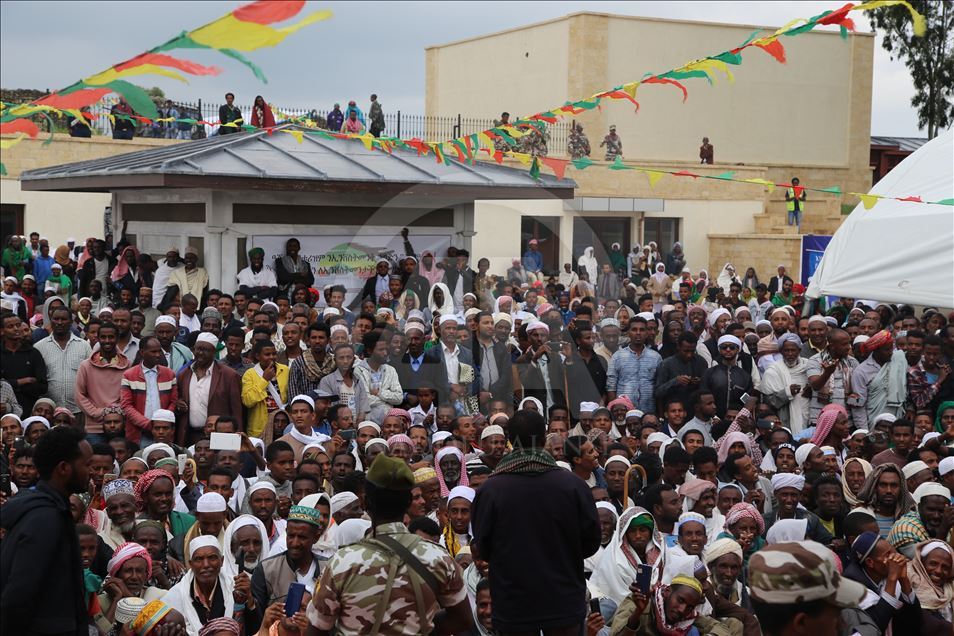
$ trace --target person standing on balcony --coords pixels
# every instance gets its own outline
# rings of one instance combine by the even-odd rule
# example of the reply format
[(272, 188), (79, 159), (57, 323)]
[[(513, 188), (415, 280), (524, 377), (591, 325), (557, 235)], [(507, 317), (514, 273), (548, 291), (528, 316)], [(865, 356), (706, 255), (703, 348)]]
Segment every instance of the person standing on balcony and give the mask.
[(568, 153), (572, 159), (579, 159), (585, 156), (588, 157), (592, 151), (588, 139), (584, 133), (582, 124), (574, 121), (571, 126), (571, 130), (568, 141)]
[(230, 92), (225, 94), (226, 104), (222, 105), (219, 110), (219, 122), (218, 135), (232, 134), (239, 131), (238, 126), (229, 126), (225, 124), (235, 123), (239, 125), (243, 122), (243, 116), (240, 109), (234, 105), (234, 94)]
[(136, 130), (136, 121), (132, 118), (134, 111), (125, 100), (121, 98), (111, 109), (111, 114), (113, 117), (113, 139), (129, 140), (134, 137)]
[(257, 128), (273, 128), (276, 124), (273, 114), (270, 107), (261, 95), (255, 97), (252, 109), (251, 125)]
[(346, 111), (346, 117), (342, 126), (339, 132), (350, 134), (361, 134), (365, 129), (363, 121), (363, 117), (353, 101), (351, 101)]
[[(510, 144), (502, 137), (498, 136), (494, 136), (493, 140), (496, 153), (497, 152), (508, 152), (512, 150)], [(494, 120), (494, 128), (508, 127), (511, 125), (509, 120), (510, 118), (510, 113), (505, 111), (501, 115), (500, 120)]]
[(714, 164), (714, 146), (709, 141), (709, 137), (703, 137), (699, 157), (700, 155), (701, 164)]
[(377, 95), (375, 94), (370, 95), (371, 105), (369, 109), (370, 125), (369, 130), (372, 136), (376, 137), (380, 137), (385, 128), (385, 120), (382, 105), (377, 100)]
[(335, 103), (332, 111), (328, 113), (327, 119), (326, 121), (328, 130), (336, 131), (340, 131), (344, 122), (344, 116), (339, 103)]
[(791, 187), (786, 189), (785, 197), (788, 214), (788, 225), (800, 226), (800, 220), (803, 214), (807, 194), (804, 188), (800, 186), (799, 178), (795, 177), (791, 181)]
[(604, 138), (600, 145), (601, 147), (605, 146), (606, 148), (604, 159), (607, 161), (614, 161), (618, 157), (622, 158), (623, 154), (623, 145), (621, 139), (617, 134), (615, 125), (611, 125), (609, 128), (609, 132)]

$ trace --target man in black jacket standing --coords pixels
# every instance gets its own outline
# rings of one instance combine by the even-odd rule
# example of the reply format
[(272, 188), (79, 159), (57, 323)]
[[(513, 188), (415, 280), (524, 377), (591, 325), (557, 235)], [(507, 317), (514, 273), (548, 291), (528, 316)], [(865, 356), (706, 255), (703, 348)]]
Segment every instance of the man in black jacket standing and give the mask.
[(456, 268), (452, 269), (446, 269), (444, 277), (444, 281), (451, 293), (454, 305), (456, 311), (463, 311), (463, 296), (468, 293), (475, 293), (474, 284), (476, 273), (468, 266), (469, 254), (467, 250), (461, 249), (456, 251)]
[(9, 500), (3, 507), (2, 526), (7, 531), (0, 550), (0, 585), (2, 592), (0, 603), (0, 634), (72, 634), (85, 636), (89, 633), (83, 571), (75, 525), (70, 510), (69, 495), (86, 491), (89, 486), (88, 462), (92, 455), (92, 449), (78, 430), (64, 426), (55, 428), (41, 438), (35, 448), (34, 461), (41, 479), (35, 490), (21, 493)]
[[(219, 127), (216, 134), (222, 135), (235, 133), (240, 131), (240, 127), (243, 121), (243, 117), (240, 109), (234, 105), (234, 94), (230, 92), (225, 94), (226, 103), (221, 106), (219, 110)], [(237, 123), (239, 126), (228, 126), (223, 124)]]
[(583, 560), (599, 550), (601, 538), (600, 524), (592, 494), (584, 481), (559, 467), (543, 448), (547, 428), (541, 415), (524, 410), (516, 412), (508, 427), (508, 436), (515, 450), (500, 461), (492, 477), (481, 486), (472, 507), (473, 542), (472, 547), (475, 557), (488, 561), (494, 627), (500, 634), (545, 632), (550, 635), (578, 635), (587, 614)]
[(702, 377), (700, 388), (704, 390), (711, 391), (715, 398), (717, 409), (717, 415), (723, 420), (726, 416), (726, 411), (730, 409), (737, 409), (743, 406), (741, 399), (744, 394), (753, 390), (751, 375), (735, 363), (741, 349), (741, 342), (737, 337), (730, 335), (723, 335), (717, 342), (719, 357), (716, 365), (706, 370)]
[(512, 391), (511, 357), (507, 348), (504, 344), (494, 340), (494, 323), (492, 314), (485, 312), (480, 312), (477, 316), (477, 334), (472, 353), (474, 358), (475, 370), (480, 379), (479, 399), (482, 406), (488, 404), (493, 399), (503, 399), (510, 398)]

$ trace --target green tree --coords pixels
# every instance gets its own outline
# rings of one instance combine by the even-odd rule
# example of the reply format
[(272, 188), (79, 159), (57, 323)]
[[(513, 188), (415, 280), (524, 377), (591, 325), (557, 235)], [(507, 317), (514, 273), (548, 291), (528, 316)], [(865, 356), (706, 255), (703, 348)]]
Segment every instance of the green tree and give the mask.
[(927, 29), (923, 37), (914, 37), (911, 16), (904, 6), (881, 7), (870, 12), (873, 24), (883, 35), (882, 47), (890, 54), (892, 59), (898, 58), (904, 61), (911, 74), (916, 92), (911, 101), (912, 106), (917, 109), (919, 127), (927, 129), (928, 138), (933, 138), (954, 121), (954, 38), (954, 2), (950, 0), (910, 0), (911, 5), (925, 18)]
[(164, 92), (161, 88), (157, 87), (153, 87), (145, 91), (154, 101), (165, 101), (165, 96)]

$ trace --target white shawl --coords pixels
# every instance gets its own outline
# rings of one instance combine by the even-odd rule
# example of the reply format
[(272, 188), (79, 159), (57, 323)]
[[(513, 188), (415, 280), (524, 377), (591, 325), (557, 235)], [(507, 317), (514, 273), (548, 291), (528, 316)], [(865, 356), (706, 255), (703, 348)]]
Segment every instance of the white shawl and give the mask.
[[(432, 315), (436, 312), (442, 316), (454, 314), (453, 296), (446, 284), (442, 283), (435, 283), (431, 288), (428, 295), (428, 308)], [(443, 304), (440, 306), (436, 305), (434, 298), (434, 290), (440, 288), (443, 294)]]
[(598, 262), (594, 255), (594, 247), (586, 247), (584, 253), (578, 260), (578, 266), (584, 268), (589, 278), (590, 282), (595, 283), (599, 272), (599, 267)]
[(791, 395), (790, 386), (794, 384), (804, 387), (808, 384), (807, 373), (807, 364), (804, 358), (799, 357), (794, 367), (789, 367), (783, 359), (771, 364), (763, 375), (761, 382), (761, 391), (779, 411), (779, 416), (783, 423), (789, 427), (793, 435), (797, 438), (800, 432), (807, 427), (808, 421), (810, 400), (800, 393), (795, 396)]
[[(203, 626), (192, 604), (191, 593), (194, 577), (194, 572), (190, 570), (181, 580), (166, 593), (162, 600), (168, 605), (182, 614), (185, 618), (187, 631), (190, 635), (197, 634)], [(230, 609), (234, 604), (232, 596), (234, 582), (220, 571), (219, 575), (218, 586), (222, 590), (224, 605), (226, 609), (226, 616), (231, 617)]]
[[(639, 507), (632, 507), (623, 512), (618, 521), (616, 529), (610, 541), (603, 550), (600, 560), (591, 577), (590, 582), (603, 596), (611, 599), (618, 604), (630, 594), (629, 586), (636, 580), (637, 572), (621, 549), (626, 541), (626, 533), (632, 520), (636, 517), (642, 515), (652, 515), (644, 509)], [(661, 551), (662, 542), (659, 540), (658, 533), (654, 528), (652, 544)], [(636, 561), (641, 560), (633, 551)], [(657, 578), (654, 572), (653, 579)], [(662, 561), (662, 556), (657, 562)]]

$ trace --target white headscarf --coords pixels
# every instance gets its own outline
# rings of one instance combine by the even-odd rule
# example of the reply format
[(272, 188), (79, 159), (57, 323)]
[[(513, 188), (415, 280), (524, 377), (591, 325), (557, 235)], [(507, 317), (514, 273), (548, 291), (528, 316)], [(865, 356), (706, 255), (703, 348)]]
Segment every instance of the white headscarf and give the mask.
[(245, 514), (237, 517), (228, 525), (225, 531), (223, 542), (223, 548), (228, 553), (224, 555), (222, 570), (223, 574), (231, 579), (237, 576), (238, 572), (236, 560), (235, 556), (232, 552), (231, 546), (232, 538), (239, 529), (251, 526), (257, 528), (262, 538), (262, 551), (259, 556), (259, 563), (269, 556), (269, 540), (267, 531), (262, 522), (257, 518), (249, 514)]
[[(439, 312), (441, 316), (449, 315), (454, 313), (453, 297), (447, 285), (443, 283), (435, 283), (431, 288), (428, 294), (428, 307), (432, 315), (436, 312)], [(436, 305), (434, 298), (434, 291), (439, 288), (442, 292), (444, 301), (441, 306)]]
[(598, 261), (595, 257), (593, 247), (586, 247), (583, 254), (578, 260), (578, 266), (584, 268), (589, 277), (589, 279), (592, 283), (596, 281), (599, 269)]
[[(640, 562), (639, 558), (626, 542), (626, 533), (633, 519), (638, 516), (646, 515), (652, 518), (651, 514), (643, 508), (637, 506), (629, 508), (620, 516), (612, 538), (606, 547), (598, 565), (591, 576), (590, 583), (600, 591), (602, 595), (612, 599), (618, 604), (630, 594), (629, 585), (635, 581), (637, 571), (623, 550), (628, 550), (636, 562)], [(653, 546), (662, 552), (662, 544), (654, 521), (653, 537), (647, 551)]]

